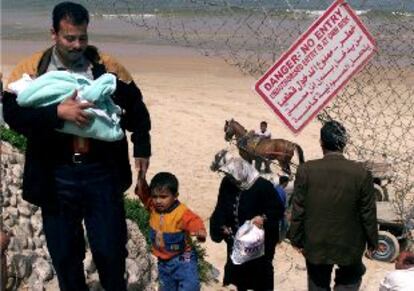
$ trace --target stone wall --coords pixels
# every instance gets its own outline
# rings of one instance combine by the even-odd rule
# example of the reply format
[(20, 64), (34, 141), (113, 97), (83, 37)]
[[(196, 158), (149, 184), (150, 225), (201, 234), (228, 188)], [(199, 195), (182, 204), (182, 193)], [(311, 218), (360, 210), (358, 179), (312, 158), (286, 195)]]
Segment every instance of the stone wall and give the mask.
[[(1, 160), (1, 192), (0, 198), (2, 227), (10, 236), (10, 243), (7, 251), (8, 279), (7, 290), (30, 290), (34, 291), (51, 290), (58, 290), (57, 278), (48, 252), (42, 227), (42, 220), (39, 208), (24, 201), (21, 196), (22, 179), (24, 156), (7, 143), (1, 141), (0, 146)], [(129, 254), (126, 261), (128, 284), (128, 290), (156, 290), (156, 264), (149, 252), (144, 238), (136, 224), (128, 220), (128, 239), (127, 246)], [(88, 284), (91, 290), (102, 290), (89, 247), (84, 261), (85, 272)]]

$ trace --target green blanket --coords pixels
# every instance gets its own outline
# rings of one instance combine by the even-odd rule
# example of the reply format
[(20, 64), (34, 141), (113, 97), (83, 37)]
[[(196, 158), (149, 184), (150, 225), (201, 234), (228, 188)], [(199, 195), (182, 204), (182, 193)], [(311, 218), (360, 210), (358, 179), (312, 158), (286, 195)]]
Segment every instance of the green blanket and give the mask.
[(26, 81), (21, 80), (14, 82), (19, 86), (18, 90), (13, 90), (13, 84), (10, 84), (9, 88), (18, 93), (17, 101), (20, 106), (25, 107), (40, 107), (62, 102), (73, 94), (76, 89), (78, 92), (78, 99), (81, 103), (84, 99), (95, 104), (95, 108), (89, 108), (85, 110), (91, 115), (91, 120), (88, 126), (81, 128), (73, 122), (66, 121), (63, 128), (57, 130), (59, 131), (83, 137), (93, 138), (106, 141), (115, 141), (124, 138), (124, 133), (120, 126), (120, 122), (121, 108), (114, 103), (111, 96), (116, 90), (116, 77), (112, 74), (107, 73), (95, 80), (90, 80), (81, 75), (64, 71), (51, 71), (34, 80), (28, 81), (26, 75)]

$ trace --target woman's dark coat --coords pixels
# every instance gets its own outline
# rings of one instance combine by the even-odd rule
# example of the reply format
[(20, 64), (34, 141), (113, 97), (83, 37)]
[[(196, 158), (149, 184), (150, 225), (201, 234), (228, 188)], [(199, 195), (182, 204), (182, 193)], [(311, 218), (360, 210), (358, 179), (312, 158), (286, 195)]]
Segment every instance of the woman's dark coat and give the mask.
[[(241, 190), (232, 183), (229, 178), (225, 177), (221, 182), (217, 204), (213, 213), (210, 219), (210, 234), (213, 241), (218, 242), (225, 240), (227, 247), (227, 261), (225, 266), (224, 285), (233, 284), (240, 288), (273, 290), (273, 267), (272, 263), (279, 234), (278, 229), (278, 222), (283, 213), (283, 207), (277, 198), (277, 194), (271, 182), (260, 177), (255, 182), (248, 190)], [(267, 219), (264, 224), (265, 238), (265, 256), (245, 263), (241, 265), (234, 265), (230, 259), (233, 243), (232, 237), (225, 236), (222, 231), (222, 226), (230, 226), (234, 235), (239, 227), (247, 220), (249, 220), (258, 215), (265, 215)]]

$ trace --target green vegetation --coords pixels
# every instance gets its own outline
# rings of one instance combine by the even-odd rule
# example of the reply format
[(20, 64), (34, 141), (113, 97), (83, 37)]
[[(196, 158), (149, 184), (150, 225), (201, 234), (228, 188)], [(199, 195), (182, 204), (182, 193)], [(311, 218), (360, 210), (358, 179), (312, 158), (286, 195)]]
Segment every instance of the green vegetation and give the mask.
[[(137, 223), (138, 226), (145, 237), (149, 248), (150, 244), (149, 231), (149, 215), (145, 208), (136, 200), (125, 198), (124, 201), (125, 209), (126, 213), (126, 217)], [(193, 240), (192, 245), (196, 252), (198, 256), (198, 268), (201, 282), (208, 283), (212, 280), (211, 275), (211, 271), (213, 267), (210, 263), (206, 261), (206, 252), (204, 248), (198, 242)]]
[(126, 215), (127, 218), (135, 222), (138, 226), (141, 232), (144, 236), (146, 240), (148, 247), (150, 246), (149, 227), (149, 214), (147, 210), (136, 200), (128, 198), (124, 198), (124, 203)]
[(3, 141), (10, 143), (11, 145), (21, 151), (25, 151), (26, 147), (26, 138), (22, 135), (21, 135), (10, 129), (5, 127), (6, 126), (0, 126), (0, 140)]

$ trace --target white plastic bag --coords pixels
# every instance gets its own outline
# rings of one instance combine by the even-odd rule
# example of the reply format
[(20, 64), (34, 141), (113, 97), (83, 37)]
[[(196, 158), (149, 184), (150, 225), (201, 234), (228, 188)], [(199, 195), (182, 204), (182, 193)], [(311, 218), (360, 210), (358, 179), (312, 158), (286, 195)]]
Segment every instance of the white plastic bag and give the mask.
[(248, 220), (239, 228), (235, 236), (234, 241), (231, 257), (232, 262), (236, 265), (239, 265), (264, 255), (264, 230), (259, 228)]

